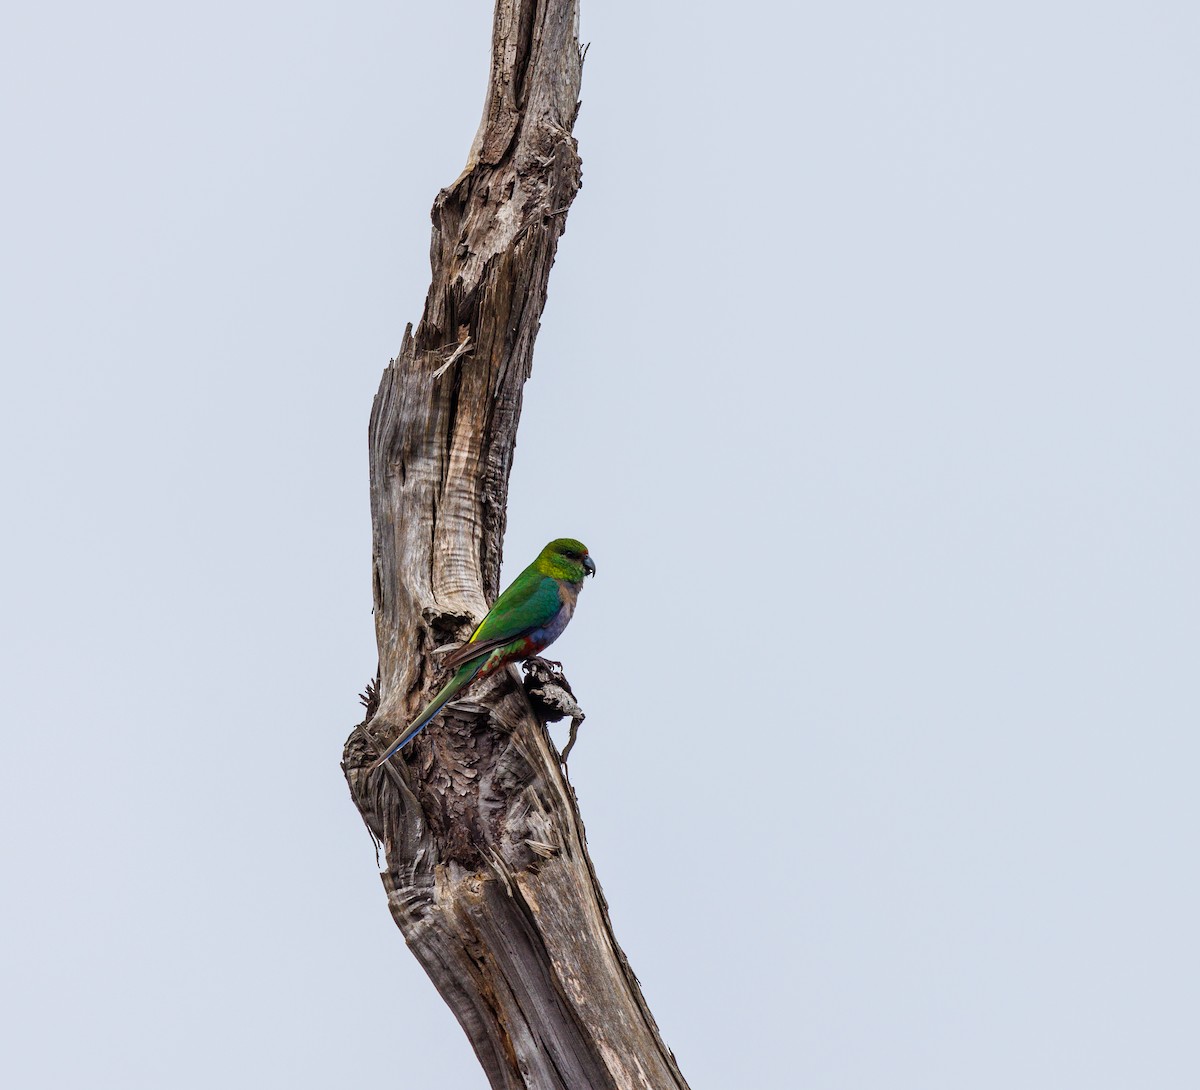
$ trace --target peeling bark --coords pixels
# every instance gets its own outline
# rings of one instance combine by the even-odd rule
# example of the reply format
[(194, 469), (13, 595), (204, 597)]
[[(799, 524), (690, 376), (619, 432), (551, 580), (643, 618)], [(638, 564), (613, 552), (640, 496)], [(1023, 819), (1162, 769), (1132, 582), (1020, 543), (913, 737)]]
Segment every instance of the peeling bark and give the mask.
[(574, 0), (496, 0), (490, 81), (483, 118), (463, 174), (434, 201), (430, 286), (420, 324), (407, 328), (399, 354), (384, 372), (371, 414), (369, 433), (378, 686), (368, 693), (368, 716), (347, 741), (342, 765), (355, 803), (385, 854), (384, 884), (395, 923), (468, 1035), (492, 1087), (572, 1090), (687, 1087), (615, 939), (590, 858), (576, 801), (544, 724), (565, 715), (583, 718), (565, 680), (541, 663), (531, 664), (523, 684), (514, 667), (496, 674), (457, 703), (384, 768), (366, 772), (381, 747), (404, 727), (440, 681), (434, 648), (465, 638), (497, 594), (509, 478), (522, 399), (557, 244), (581, 178), (574, 136), (582, 62)]

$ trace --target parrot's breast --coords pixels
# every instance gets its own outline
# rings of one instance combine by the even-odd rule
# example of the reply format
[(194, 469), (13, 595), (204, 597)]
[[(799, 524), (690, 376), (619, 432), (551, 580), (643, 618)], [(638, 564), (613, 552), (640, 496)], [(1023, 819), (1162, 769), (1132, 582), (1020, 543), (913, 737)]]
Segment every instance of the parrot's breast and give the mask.
[(539, 652), (550, 646), (563, 632), (572, 617), (576, 602), (575, 596), (564, 594), (561, 606), (551, 619), (545, 625), (530, 632), (529, 639), (532, 646)]

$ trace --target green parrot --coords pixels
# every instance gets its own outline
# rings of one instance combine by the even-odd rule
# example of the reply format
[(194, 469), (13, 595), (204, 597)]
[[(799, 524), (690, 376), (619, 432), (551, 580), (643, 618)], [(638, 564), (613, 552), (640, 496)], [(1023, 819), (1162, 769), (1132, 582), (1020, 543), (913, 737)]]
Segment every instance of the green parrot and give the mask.
[(506, 665), (538, 655), (559, 637), (570, 621), (586, 575), (595, 575), (596, 567), (585, 546), (577, 540), (566, 538), (552, 540), (531, 564), (503, 591), (466, 643), (447, 654), (443, 664), (457, 672), (371, 767), (381, 766), (430, 723), (446, 703), (474, 681), (486, 677)]

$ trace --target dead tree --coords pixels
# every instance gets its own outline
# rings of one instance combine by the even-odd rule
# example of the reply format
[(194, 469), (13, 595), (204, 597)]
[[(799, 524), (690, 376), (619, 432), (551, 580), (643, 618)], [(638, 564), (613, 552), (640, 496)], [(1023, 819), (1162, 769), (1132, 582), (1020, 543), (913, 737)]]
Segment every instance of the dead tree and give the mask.
[(496, 0), (490, 78), (483, 118), (463, 174), (434, 201), (430, 286), (421, 321), (383, 373), (369, 428), (374, 594), (380, 672), (364, 720), (347, 741), (342, 765), (355, 803), (385, 854), (384, 883), (391, 912), (409, 946), (457, 1016), (494, 1088), (581, 1090), (686, 1088), (613, 933), (574, 797), (545, 724), (577, 711), (564, 678), (536, 662), (523, 682), (513, 667), (475, 688), (385, 767), (367, 772), (382, 745), (404, 727), (438, 682), (437, 647), (464, 639), (498, 593), (508, 485), (521, 404), (556, 248), (581, 177), (573, 131), (582, 67), (575, 0)]

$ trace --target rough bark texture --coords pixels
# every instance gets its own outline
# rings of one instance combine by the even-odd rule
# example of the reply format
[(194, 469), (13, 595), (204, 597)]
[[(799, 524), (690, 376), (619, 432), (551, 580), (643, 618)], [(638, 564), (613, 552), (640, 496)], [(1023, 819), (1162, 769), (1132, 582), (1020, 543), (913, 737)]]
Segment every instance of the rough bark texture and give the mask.
[(574, 0), (496, 0), (490, 89), (466, 170), (433, 204), (432, 280), (421, 321), (384, 373), (369, 422), (375, 608), (380, 680), (370, 695), (367, 718), (346, 742), (343, 767), (355, 802), (386, 856), (383, 878), (391, 911), (406, 940), (463, 1026), (494, 1088), (686, 1088), (610, 928), (605, 901), (587, 855), (582, 821), (544, 722), (577, 712), (564, 679), (536, 661), (523, 684), (515, 669), (498, 674), (453, 707), (381, 771), (366, 772), (382, 743), (397, 734), (437, 685), (440, 671), (433, 649), (466, 637), (497, 593), (508, 484), (520, 408), (556, 246), (581, 177), (573, 136), (582, 63)]

